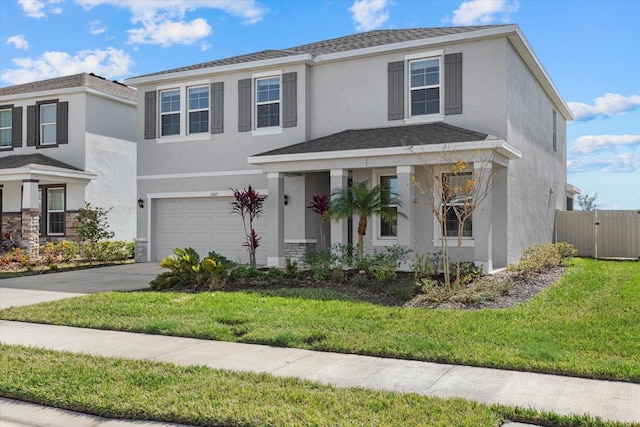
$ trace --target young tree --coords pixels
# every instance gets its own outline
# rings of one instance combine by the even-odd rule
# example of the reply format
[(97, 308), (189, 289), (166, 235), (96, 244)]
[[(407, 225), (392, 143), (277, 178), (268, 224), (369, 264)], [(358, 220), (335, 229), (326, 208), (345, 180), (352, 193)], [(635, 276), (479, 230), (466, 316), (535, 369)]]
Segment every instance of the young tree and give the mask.
[(329, 208), (328, 215), (335, 220), (344, 219), (354, 216), (358, 216), (358, 241), (357, 245), (358, 251), (358, 256), (363, 257), (364, 238), (369, 217), (376, 215), (385, 220), (390, 221), (394, 219), (398, 216), (405, 216), (396, 209), (401, 206), (397, 194), (393, 192), (384, 191), (380, 185), (377, 185), (372, 188), (368, 188), (368, 181), (364, 181), (358, 183), (354, 182), (352, 186), (334, 189)]
[[(471, 168), (470, 162), (462, 159), (462, 155), (454, 150), (444, 150), (441, 155), (441, 162), (444, 166), (444, 170), (437, 171), (418, 153), (427, 177), (426, 182), (422, 183), (414, 179), (414, 184), (418, 187), (420, 194), (426, 197), (432, 213), (439, 225), (442, 244), (444, 279), (447, 286), (451, 284), (450, 273), (450, 264), (448, 246), (448, 238), (455, 236), (457, 240), (456, 275), (455, 279), (459, 284), (460, 276), (463, 238), (471, 233), (469, 226), (473, 213), (478, 207), (489, 195), (499, 180), (499, 176), (489, 167)], [(472, 162), (490, 166), (490, 161), (482, 157), (482, 153), (478, 150)]]
[(577, 196), (578, 204), (583, 211), (592, 211), (597, 207), (596, 200), (598, 196), (598, 193), (591, 194), (587, 192), (583, 193), (585, 194), (580, 194)]
[(311, 204), (306, 207), (310, 209), (314, 212), (319, 215), (319, 223), (320, 245), (320, 250), (326, 250), (326, 241), (325, 232), (324, 228), (326, 220), (328, 216), (329, 204), (329, 199), (327, 195), (323, 194), (317, 194), (312, 197)]
[(78, 234), (85, 242), (90, 244), (89, 258), (92, 262), (95, 252), (95, 246), (98, 241), (105, 239), (111, 239), (115, 234), (109, 230), (108, 215), (112, 208), (106, 209), (98, 207), (92, 207), (89, 202), (85, 202), (85, 206), (79, 210), (77, 219), (76, 230)]
[(252, 267), (256, 267), (256, 250), (259, 245), (260, 238), (253, 227), (253, 220), (259, 218), (263, 212), (264, 202), (267, 196), (260, 196), (250, 185), (247, 189), (239, 190), (232, 189), (235, 200), (232, 204), (232, 213), (237, 213), (242, 217), (245, 234), (245, 243), (242, 245), (246, 246), (249, 252), (250, 264)]

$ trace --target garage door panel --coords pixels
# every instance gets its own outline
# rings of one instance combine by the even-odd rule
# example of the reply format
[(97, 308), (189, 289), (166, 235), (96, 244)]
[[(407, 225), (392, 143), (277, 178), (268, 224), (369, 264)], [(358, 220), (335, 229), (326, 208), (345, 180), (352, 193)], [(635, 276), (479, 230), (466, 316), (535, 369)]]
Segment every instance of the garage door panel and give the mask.
[[(166, 199), (157, 201), (155, 217), (156, 225), (155, 246), (156, 250), (155, 257), (159, 260), (173, 253), (174, 248), (193, 247), (202, 257), (212, 250), (222, 254), (231, 260), (243, 263), (248, 263), (248, 255), (246, 247), (242, 246), (244, 239), (244, 230), (241, 218), (237, 215), (231, 213), (231, 198), (207, 199), (194, 199)], [(264, 214), (253, 223), (258, 235), (262, 236), (262, 246), (257, 249), (257, 263), (266, 265), (266, 253), (265, 242), (268, 231)]]

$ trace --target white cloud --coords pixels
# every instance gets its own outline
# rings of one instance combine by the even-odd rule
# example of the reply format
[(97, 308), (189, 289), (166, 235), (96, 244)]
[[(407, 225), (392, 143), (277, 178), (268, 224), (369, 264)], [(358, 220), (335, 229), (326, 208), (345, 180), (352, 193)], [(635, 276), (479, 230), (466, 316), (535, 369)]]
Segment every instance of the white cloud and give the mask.
[(389, 0), (355, 0), (353, 5), (349, 9), (356, 24), (356, 29), (359, 31), (370, 31), (382, 27), (385, 22), (389, 19), (389, 14), (386, 9), (390, 2)]
[(44, 0), (18, 0), (18, 4), (22, 9), (26, 16), (39, 19), (46, 16), (44, 9), (49, 5), (49, 12), (55, 14), (61, 14), (63, 11), (61, 7), (55, 5), (62, 2), (59, 0), (46, 0), (46, 4)]
[(211, 34), (211, 27), (205, 19), (199, 18), (189, 21), (185, 19), (187, 12), (194, 11), (198, 9), (216, 9), (240, 18), (246, 24), (253, 24), (261, 20), (268, 10), (255, 0), (174, 0), (152, 1), (128, 0), (75, 0), (87, 10), (99, 5), (108, 5), (128, 9), (132, 15), (131, 22), (138, 27), (129, 30), (129, 43), (136, 44), (158, 44), (164, 46), (179, 44), (189, 45), (205, 38)]
[(587, 154), (611, 148), (620, 147), (627, 147), (640, 146), (640, 135), (586, 135), (576, 139), (570, 150), (572, 153), (583, 154)]
[(458, 9), (453, 12), (454, 16), (452, 21), (454, 25), (485, 25), (495, 21), (498, 14), (502, 15), (501, 19), (505, 20), (505, 16), (516, 11), (519, 6), (518, 0), (470, 0), (462, 2)]
[(199, 40), (208, 36), (211, 32), (211, 28), (205, 19), (198, 18), (190, 22), (165, 21), (161, 22), (150, 22), (142, 28), (134, 29), (129, 30), (129, 42), (136, 44), (154, 44), (166, 47), (177, 44), (190, 45)]
[(22, 9), (26, 16), (34, 18), (41, 18), (45, 16), (43, 9), (44, 9), (45, 5), (44, 1), (36, 0), (18, 0), (18, 4)]
[(99, 20), (94, 20), (89, 23), (89, 32), (93, 35), (98, 35), (104, 33), (107, 29), (107, 27)]
[(27, 50), (29, 49), (29, 44), (25, 37), (21, 34), (17, 34), (8, 38), (6, 44), (10, 44), (14, 46), (16, 49)]
[(640, 107), (640, 95), (634, 95), (627, 97), (620, 94), (607, 93), (600, 97), (595, 98), (594, 106), (578, 102), (569, 102), (568, 105), (574, 115), (575, 120), (580, 121), (586, 121), (591, 120), (599, 116), (610, 117), (614, 115), (626, 112), (634, 109)]
[(570, 159), (567, 163), (567, 169), (568, 173), (576, 173), (598, 171), (608, 173), (631, 173), (640, 169), (640, 154), (634, 153), (626, 153), (617, 155), (597, 157), (599, 156), (583, 157), (575, 159)]
[(44, 79), (86, 72), (92, 72), (110, 79), (120, 78), (130, 74), (129, 68), (134, 64), (129, 55), (122, 50), (109, 47), (105, 49), (86, 50), (80, 51), (73, 56), (65, 52), (58, 52), (54, 51), (46, 52), (36, 59), (26, 57), (13, 59), (13, 64), (17, 67), (3, 72), (0, 76), (0, 80), (12, 84), (18, 84), (36, 81)]

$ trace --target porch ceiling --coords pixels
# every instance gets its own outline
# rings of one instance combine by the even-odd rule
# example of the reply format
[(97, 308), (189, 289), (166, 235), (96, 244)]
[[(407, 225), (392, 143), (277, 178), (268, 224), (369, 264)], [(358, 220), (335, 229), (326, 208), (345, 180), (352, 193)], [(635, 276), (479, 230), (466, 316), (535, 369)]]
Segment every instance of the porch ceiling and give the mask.
[(285, 172), (376, 167), (405, 166), (446, 163), (454, 158), (470, 161), (478, 160), (495, 162), (507, 167), (509, 160), (522, 158), (521, 152), (503, 140), (493, 136), (453, 126), (440, 122), (427, 124), (355, 130), (349, 130), (256, 155), (248, 158), (248, 163), (262, 165), (264, 172)]

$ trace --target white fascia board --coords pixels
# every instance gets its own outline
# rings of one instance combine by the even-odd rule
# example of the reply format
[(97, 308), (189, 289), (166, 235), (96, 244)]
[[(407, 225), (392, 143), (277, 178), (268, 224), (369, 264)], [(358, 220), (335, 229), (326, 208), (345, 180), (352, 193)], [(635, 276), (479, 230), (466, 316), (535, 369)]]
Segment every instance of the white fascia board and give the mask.
[(569, 183), (567, 183), (566, 186), (566, 192), (570, 194), (581, 194), (581, 190), (577, 187), (576, 186)]
[(216, 66), (176, 72), (171, 72), (143, 77), (135, 77), (124, 80), (124, 83), (129, 86), (136, 87), (136, 85), (141, 85), (168, 80), (183, 79), (190, 79), (206, 75), (213, 75), (250, 69), (279, 66), (286, 64), (314, 61), (312, 54), (300, 54), (265, 60), (248, 62), (221, 66)]
[(76, 94), (89, 94), (100, 97), (134, 106), (138, 105), (136, 100), (120, 97), (110, 93), (98, 90), (94, 88), (86, 86), (74, 86), (74, 87), (33, 92), (28, 92), (3, 96), (1, 98), (1, 102), (12, 101), (26, 101), (31, 99), (52, 98), (52, 97), (69, 96)]
[(319, 152), (262, 156), (252, 156), (247, 158), (248, 164), (286, 163), (290, 162), (335, 159), (341, 159), (356, 158), (389, 156), (411, 154), (428, 154), (439, 153), (445, 151), (453, 151), (458, 152), (484, 150), (495, 150), (503, 156), (509, 159), (518, 159), (522, 158), (522, 153), (514, 147), (501, 139), (486, 139), (482, 141), (477, 141), (463, 142), (451, 144), (425, 144), (409, 146), (400, 146), (370, 149)]
[(515, 33), (509, 36), (509, 40), (520, 55), (527, 66), (556, 106), (564, 118), (568, 121), (574, 120), (573, 114), (559, 92), (548, 74), (526, 39), (517, 25)]
[[(117, 96), (117, 95), (106, 92), (100, 91), (90, 87), (86, 87), (86, 92), (89, 94), (110, 100), (130, 105), (131, 106), (137, 106), (137, 100), (135, 99), (125, 98)], [(137, 91), (134, 87), (133, 89)]]

